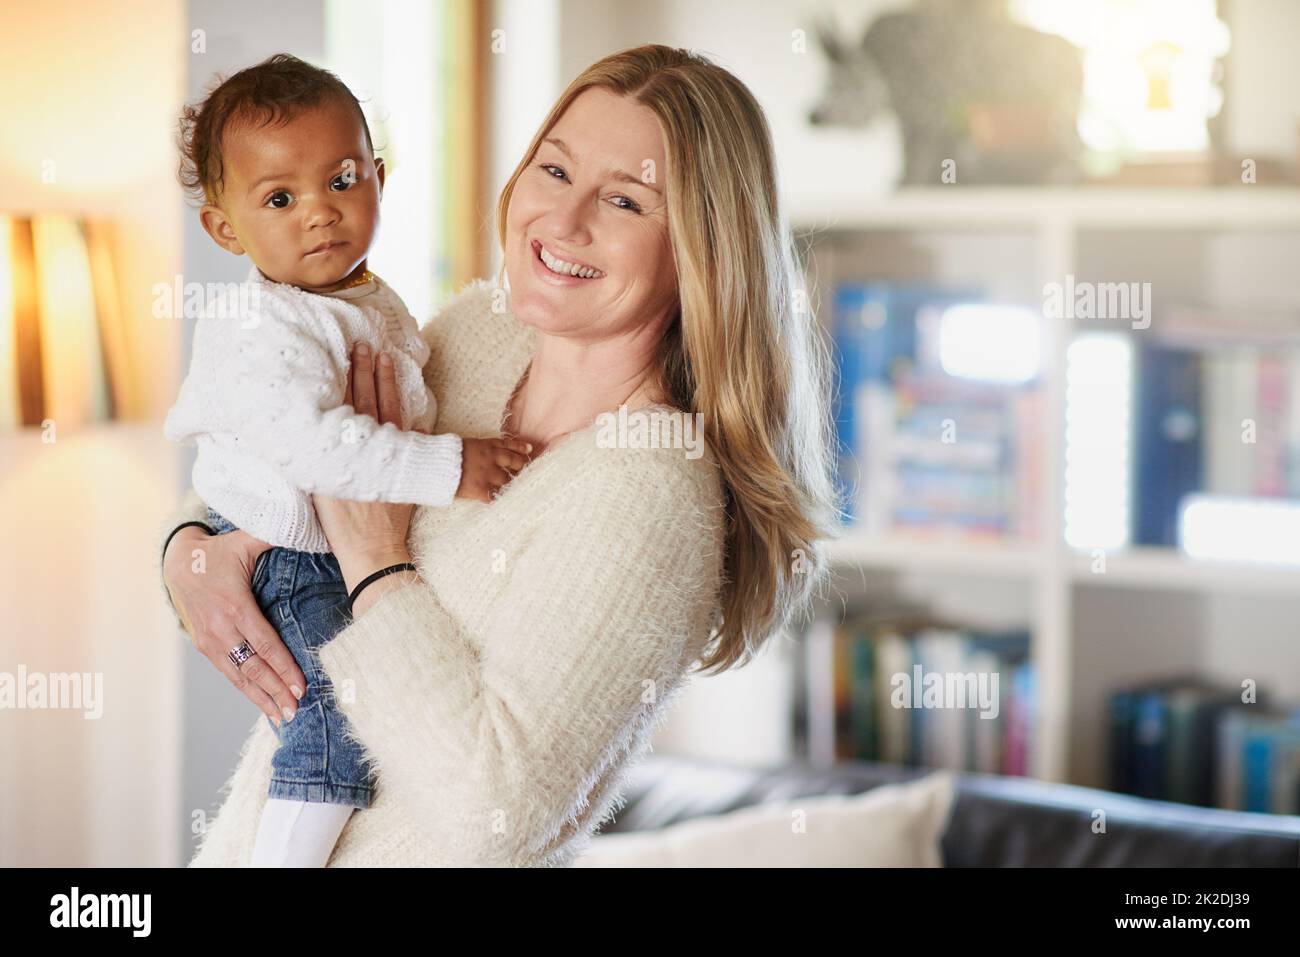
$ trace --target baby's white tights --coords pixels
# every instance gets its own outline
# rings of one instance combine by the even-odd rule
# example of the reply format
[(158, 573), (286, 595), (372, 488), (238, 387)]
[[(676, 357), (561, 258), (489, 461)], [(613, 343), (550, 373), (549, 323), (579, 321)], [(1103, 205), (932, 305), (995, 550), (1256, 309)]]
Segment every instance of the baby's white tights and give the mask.
[(251, 867), (324, 867), (341, 832), (355, 807), (347, 805), (269, 798), (262, 814), (253, 852)]

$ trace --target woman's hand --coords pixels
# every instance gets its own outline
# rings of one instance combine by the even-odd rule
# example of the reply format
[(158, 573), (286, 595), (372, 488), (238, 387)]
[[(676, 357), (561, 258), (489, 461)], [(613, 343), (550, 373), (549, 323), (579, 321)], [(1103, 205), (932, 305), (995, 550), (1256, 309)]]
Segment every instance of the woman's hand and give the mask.
[[(294, 658), (260, 610), (251, 588), (254, 566), (259, 555), (271, 546), (240, 530), (213, 536), (192, 525), (173, 535), (163, 559), (164, 582), (180, 618), (195, 647), (278, 726), (297, 711), (297, 702), (308, 685)], [(256, 654), (237, 668), (226, 655), (245, 640)]]
[[(316, 513), (340, 567), (349, 593), (368, 575), (386, 566), (411, 561), (406, 541), (414, 505), (377, 502), (362, 502), (335, 498), (318, 493), (312, 496)], [(401, 430), (403, 425), (394, 364), (389, 356), (381, 354), (379, 362), (374, 362), (368, 345), (359, 341), (354, 348), (344, 401), (359, 414), (374, 417), (381, 425), (391, 421)], [(354, 615), (360, 614), (382, 591), (414, 579), (414, 572), (404, 572), (387, 576), (365, 588), (354, 607)]]

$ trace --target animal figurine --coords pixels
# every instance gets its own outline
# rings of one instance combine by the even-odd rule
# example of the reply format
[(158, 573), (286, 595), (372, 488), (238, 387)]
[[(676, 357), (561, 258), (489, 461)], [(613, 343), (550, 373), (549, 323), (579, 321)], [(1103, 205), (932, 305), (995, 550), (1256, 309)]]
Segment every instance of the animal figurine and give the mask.
[(1076, 180), (1081, 143), (1076, 126), (1082, 94), (1083, 74), (1081, 51), (1064, 39), (1014, 22), (1005, 13), (1005, 0), (920, 0), (913, 8), (881, 15), (870, 24), (856, 48), (843, 43), (827, 22), (818, 23), (815, 32), (831, 66), (823, 99), (808, 115), (813, 125), (865, 126), (891, 108), (898, 118), (904, 149), (903, 185), (936, 185), (942, 182), (977, 184), (1064, 183)]

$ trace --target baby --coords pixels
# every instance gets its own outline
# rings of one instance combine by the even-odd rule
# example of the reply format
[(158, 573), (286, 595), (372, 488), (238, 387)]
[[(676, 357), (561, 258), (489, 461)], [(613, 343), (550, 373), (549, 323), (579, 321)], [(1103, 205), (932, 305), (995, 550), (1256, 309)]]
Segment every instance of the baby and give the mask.
[[(436, 420), (436, 401), (422, 374), (431, 352), (399, 296), (367, 268), (367, 255), (376, 237), (385, 166), (374, 156), (368, 127), (356, 98), (335, 75), (283, 54), (231, 76), (181, 116), (182, 182), (203, 199), (200, 221), (215, 243), (235, 255), (248, 254), (254, 264), (239, 293), (210, 304), (195, 326), (191, 367), (163, 429), (168, 440), (198, 445), (192, 485), (206, 503), (214, 535), (241, 529), (270, 546), (255, 565), (252, 584), (259, 606), (294, 656), (309, 682), (294, 718), (276, 729), (280, 742), (252, 860), (255, 866), (324, 866), (351, 812), (371, 803), (374, 779), (347, 727), (315, 652), (350, 622), (347, 588), (312, 505), (312, 492), (347, 499), (446, 506), (456, 497), (487, 501), (527, 461), (507, 441), (427, 434)], [(355, 343), (366, 343), (375, 358), (387, 353), (394, 365), (404, 430), (358, 414), (344, 402), (351, 354)]]

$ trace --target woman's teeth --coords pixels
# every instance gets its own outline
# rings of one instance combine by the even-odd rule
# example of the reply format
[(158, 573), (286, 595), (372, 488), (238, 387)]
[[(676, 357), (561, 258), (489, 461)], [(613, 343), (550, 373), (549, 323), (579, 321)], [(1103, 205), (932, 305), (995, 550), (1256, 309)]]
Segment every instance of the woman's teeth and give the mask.
[(581, 278), (598, 278), (604, 276), (602, 272), (590, 267), (583, 267), (576, 264), (566, 262), (551, 255), (543, 246), (539, 246), (540, 258), (549, 270), (558, 274), (575, 276)]

